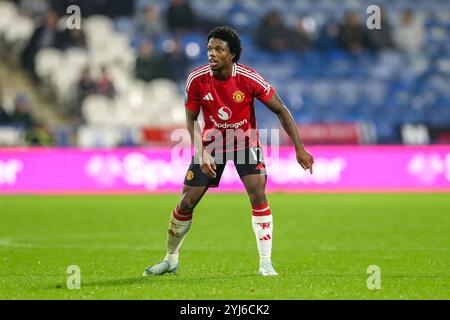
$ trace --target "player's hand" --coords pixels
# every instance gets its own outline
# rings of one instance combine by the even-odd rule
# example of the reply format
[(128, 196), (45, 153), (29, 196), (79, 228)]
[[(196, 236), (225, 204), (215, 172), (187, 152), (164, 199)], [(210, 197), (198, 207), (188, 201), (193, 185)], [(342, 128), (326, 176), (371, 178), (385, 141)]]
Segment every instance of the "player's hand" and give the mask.
[(203, 173), (209, 177), (210, 178), (215, 178), (216, 176), (216, 164), (214, 159), (208, 151), (204, 150), (200, 161), (200, 167)]
[(304, 170), (310, 170), (310, 174), (313, 174), (313, 166), (314, 160), (311, 154), (310, 154), (303, 148), (296, 150), (296, 155), (298, 163), (301, 165)]

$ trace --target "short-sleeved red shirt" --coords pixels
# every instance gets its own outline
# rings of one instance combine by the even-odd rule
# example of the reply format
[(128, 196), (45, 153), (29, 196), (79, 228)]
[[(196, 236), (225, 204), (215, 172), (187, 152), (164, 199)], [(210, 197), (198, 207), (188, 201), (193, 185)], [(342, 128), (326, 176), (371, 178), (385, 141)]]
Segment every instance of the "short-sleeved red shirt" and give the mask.
[[(255, 71), (245, 66), (235, 63), (233, 67), (232, 75), (227, 80), (220, 80), (214, 77), (209, 65), (205, 65), (192, 71), (187, 78), (186, 89), (185, 107), (190, 110), (203, 112), (205, 126), (202, 133), (203, 145), (211, 147), (218, 152), (238, 150), (243, 148), (259, 146), (254, 103), (255, 98), (264, 103), (268, 102), (275, 93), (274, 89)], [(243, 133), (246, 137), (245, 145), (234, 141), (243, 142), (236, 137), (242, 138)], [(219, 131), (222, 136), (221, 140), (218, 135)]]

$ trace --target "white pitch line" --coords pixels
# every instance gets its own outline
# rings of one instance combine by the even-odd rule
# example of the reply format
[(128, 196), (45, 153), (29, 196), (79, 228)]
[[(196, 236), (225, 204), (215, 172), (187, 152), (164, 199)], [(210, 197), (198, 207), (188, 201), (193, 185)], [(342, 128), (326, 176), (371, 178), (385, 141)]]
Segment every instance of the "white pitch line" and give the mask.
[(25, 248), (29, 249), (33, 248), (42, 249), (76, 249), (111, 250), (133, 250), (137, 251), (148, 250), (154, 250), (161, 249), (161, 246), (146, 246), (138, 245), (140, 246), (124, 245), (117, 245), (103, 244), (105, 245), (97, 244), (88, 244), (84, 245), (78, 244), (47, 244), (27, 243), (23, 243), (15, 242), (8, 238), (3, 238), (5, 239), (0, 239), (0, 247), (21, 248)]

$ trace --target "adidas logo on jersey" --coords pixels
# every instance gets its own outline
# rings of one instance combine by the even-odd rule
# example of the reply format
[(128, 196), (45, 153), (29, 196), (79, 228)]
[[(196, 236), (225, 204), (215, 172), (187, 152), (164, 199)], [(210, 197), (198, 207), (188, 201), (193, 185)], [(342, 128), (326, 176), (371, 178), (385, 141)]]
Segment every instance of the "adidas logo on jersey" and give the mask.
[(203, 97), (203, 100), (212, 101), (214, 101), (214, 99), (211, 93), (209, 93)]

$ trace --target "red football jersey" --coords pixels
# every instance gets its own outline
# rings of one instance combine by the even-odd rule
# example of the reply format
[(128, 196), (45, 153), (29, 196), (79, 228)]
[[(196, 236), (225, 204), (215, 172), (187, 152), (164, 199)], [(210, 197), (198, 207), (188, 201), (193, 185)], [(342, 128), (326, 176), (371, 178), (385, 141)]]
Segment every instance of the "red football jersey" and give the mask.
[(187, 79), (185, 107), (190, 110), (203, 112), (205, 126), (202, 133), (203, 145), (218, 152), (238, 150), (243, 148), (259, 146), (254, 105), (255, 98), (264, 103), (268, 102), (276, 92), (256, 71), (234, 62), (232, 74), (227, 80), (220, 80), (215, 78), (209, 65), (205, 65), (192, 71)]

